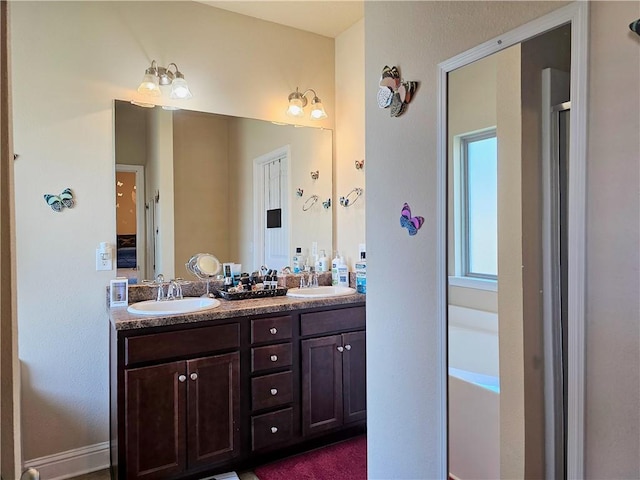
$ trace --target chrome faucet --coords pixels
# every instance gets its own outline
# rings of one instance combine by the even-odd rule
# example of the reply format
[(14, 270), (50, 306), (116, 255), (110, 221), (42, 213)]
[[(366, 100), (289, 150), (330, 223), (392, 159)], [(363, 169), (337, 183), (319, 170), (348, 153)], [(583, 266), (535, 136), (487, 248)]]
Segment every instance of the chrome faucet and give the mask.
[(313, 267), (310, 267), (308, 272), (302, 272), (300, 278), (300, 283), (299, 288), (307, 288), (318, 287), (318, 276)]
[(179, 279), (172, 279), (169, 283), (166, 299), (168, 300), (183, 299), (182, 288)]

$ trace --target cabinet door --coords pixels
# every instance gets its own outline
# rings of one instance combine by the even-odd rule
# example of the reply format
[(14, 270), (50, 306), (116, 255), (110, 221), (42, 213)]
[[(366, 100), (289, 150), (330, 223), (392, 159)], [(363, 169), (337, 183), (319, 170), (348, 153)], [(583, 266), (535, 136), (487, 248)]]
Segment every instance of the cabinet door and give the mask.
[(185, 417), (186, 381), (184, 361), (154, 366), (125, 370), (126, 434), (126, 463), (127, 479), (159, 479), (172, 478), (186, 469), (186, 453), (185, 446), (186, 430)]
[(344, 348), (343, 355), (343, 380), (344, 402), (344, 423), (353, 422), (366, 419), (366, 335), (364, 331), (348, 333), (342, 335), (342, 339)]
[(302, 397), (303, 435), (310, 435), (339, 427), (343, 422), (342, 354), (338, 348), (342, 349), (341, 335), (335, 335), (305, 340), (301, 341), (302, 373)]
[(215, 464), (239, 455), (240, 447), (239, 417), (240, 413), (240, 359), (238, 351), (226, 354), (187, 361), (188, 382), (188, 454), (189, 468)]

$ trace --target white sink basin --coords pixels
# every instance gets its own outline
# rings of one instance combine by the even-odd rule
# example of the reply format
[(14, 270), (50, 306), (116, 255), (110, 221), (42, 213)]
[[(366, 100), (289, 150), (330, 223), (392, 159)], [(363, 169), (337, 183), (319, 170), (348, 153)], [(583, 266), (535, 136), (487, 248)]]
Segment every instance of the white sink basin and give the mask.
[(191, 313), (214, 308), (220, 306), (220, 301), (216, 299), (203, 297), (187, 297), (182, 299), (161, 301), (149, 300), (136, 303), (129, 306), (126, 310), (131, 313), (145, 315), (165, 315)]
[(314, 298), (335, 297), (349, 295), (356, 293), (354, 288), (339, 286), (318, 286), (320, 287), (298, 288), (293, 288), (288, 290), (286, 295), (291, 297), (304, 298)]

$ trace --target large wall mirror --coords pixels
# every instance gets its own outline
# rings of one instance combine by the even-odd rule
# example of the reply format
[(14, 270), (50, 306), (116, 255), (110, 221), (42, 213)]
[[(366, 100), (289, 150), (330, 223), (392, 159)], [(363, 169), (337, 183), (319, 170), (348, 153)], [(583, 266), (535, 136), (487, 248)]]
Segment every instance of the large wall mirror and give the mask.
[(577, 463), (575, 421), (576, 397), (574, 387), (580, 359), (570, 355), (569, 344), (579, 313), (570, 307), (570, 284), (578, 282), (575, 271), (570, 275), (572, 247), (584, 206), (578, 188), (584, 158), (572, 150), (580, 141), (579, 129), (570, 129), (575, 118), (583, 125), (583, 113), (572, 112), (573, 102), (585, 102), (576, 69), (583, 75), (586, 63), (578, 62), (577, 25), (572, 20), (583, 8), (572, 5), (531, 26), (441, 64), (443, 109), (440, 114), (447, 128), (441, 134), (441, 155), (447, 160), (441, 166), (446, 173), (443, 196), (446, 203), (446, 317), (448, 361), (448, 466), (452, 479), (535, 478), (573, 478)]
[(197, 252), (212, 253), (222, 262), (240, 263), (243, 271), (255, 271), (263, 265), (280, 270), (289, 263), (296, 246), (308, 251), (316, 241), (318, 249), (332, 252), (332, 207), (328, 201), (332, 194), (332, 131), (324, 129), (275, 124), (271, 122), (184, 110), (167, 111), (159, 107), (143, 108), (124, 101), (115, 101), (116, 198), (118, 275), (138, 280), (155, 278), (160, 272), (167, 278), (188, 277), (184, 264)]

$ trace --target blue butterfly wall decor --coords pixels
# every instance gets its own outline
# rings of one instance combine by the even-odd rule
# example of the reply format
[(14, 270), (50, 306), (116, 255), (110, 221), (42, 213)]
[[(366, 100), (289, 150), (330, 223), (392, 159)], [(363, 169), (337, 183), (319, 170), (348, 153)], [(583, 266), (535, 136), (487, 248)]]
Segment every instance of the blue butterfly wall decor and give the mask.
[(424, 223), (424, 218), (421, 216), (412, 216), (410, 206), (405, 202), (401, 211), (400, 224), (402, 227), (407, 228), (409, 235), (414, 236)]
[(70, 188), (66, 188), (58, 195), (44, 194), (44, 198), (47, 203), (54, 211), (59, 212), (65, 207), (69, 208), (73, 208), (75, 204), (73, 197), (73, 193)]

